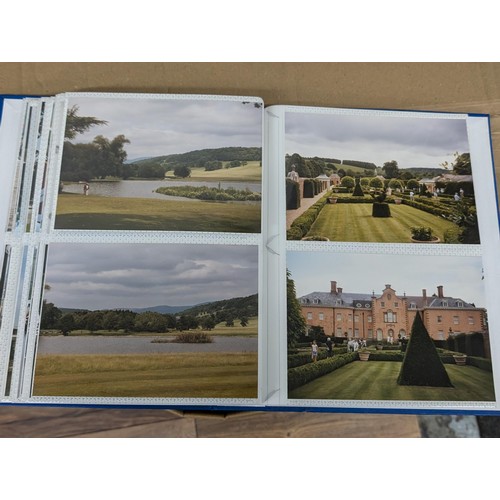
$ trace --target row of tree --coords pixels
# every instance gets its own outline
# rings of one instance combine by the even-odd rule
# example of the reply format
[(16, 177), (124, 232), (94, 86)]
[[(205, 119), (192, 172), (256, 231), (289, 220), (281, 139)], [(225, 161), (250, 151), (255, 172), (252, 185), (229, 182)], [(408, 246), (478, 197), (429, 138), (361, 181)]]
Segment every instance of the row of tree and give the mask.
[[(406, 181), (432, 172), (435, 174), (437, 170), (425, 168), (419, 169), (400, 169), (397, 161), (393, 160), (384, 163), (382, 167), (378, 168), (374, 163), (351, 160), (342, 160), (343, 167), (339, 169), (336, 165), (340, 165), (340, 160), (334, 159), (328, 159), (316, 157), (312, 158), (305, 158), (295, 153), (291, 155), (286, 155), (286, 172), (289, 173), (293, 166), (300, 177), (309, 178), (317, 177), (318, 175), (336, 173), (342, 178), (346, 176), (355, 177), (360, 174), (346, 167), (350, 166), (363, 168), (365, 177), (372, 177), (380, 173), (387, 179), (398, 179)], [(456, 175), (471, 175), (471, 168), (470, 153), (464, 153), (460, 154), (456, 151), (454, 161), (451, 163), (445, 162), (440, 165), (441, 169), (438, 169), (439, 173), (448, 171)]]
[(86, 330), (92, 333), (103, 330), (115, 332), (121, 331), (125, 333), (141, 332), (162, 333), (175, 329), (180, 331), (198, 329), (211, 330), (221, 322), (230, 328), (238, 322), (243, 327), (248, 326), (249, 318), (244, 315), (236, 317), (229, 313), (221, 311), (215, 314), (208, 314), (200, 317), (188, 314), (181, 314), (177, 316), (150, 311), (138, 313), (128, 310), (100, 310), (92, 311), (84, 310), (80, 311), (64, 312), (52, 303), (43, 302), (41, 325), (42, 330), (59, 330), (65, 335), (77, 330)]

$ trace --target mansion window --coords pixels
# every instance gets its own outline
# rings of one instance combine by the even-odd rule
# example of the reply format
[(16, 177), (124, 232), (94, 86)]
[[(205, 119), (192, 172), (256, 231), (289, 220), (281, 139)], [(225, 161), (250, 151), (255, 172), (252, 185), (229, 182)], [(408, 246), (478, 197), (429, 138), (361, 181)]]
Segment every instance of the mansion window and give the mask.
[(308, 312), (307, 314), (307, 318), (308, 320), (312, 320), (312, 312)]
[(381, 307), (385, 307), (385, 302), (383, 301), (381, 301), (380, 304)]
[(337, 313), (336, 317), (336, 321), (341, 322), (342, 320), (342, 315), (341, 313)]
[(444, 340), (444, 332), (443, 330), (440, 330), (438, 331), (437, 340)]
[(322, 313), (319, 313), (319, 320), (322, 321), (324, 320), (324, 313), (320, 312)]
[(352, 316), (350, 313), (348, 316), (348, 322), (352, 322)]
[(368, 337), (369, 339), (373, 338), (373, 329), (368, 329), (367, 331)]
[(336, 334), (337, 337), (341, 337), (342, 335), (342, 329), (341, 327), (337, 327)]
[(397, 317), (396, 313), (395, 313), (390, 310), (384, 313), (384, 322), (388, 323), (392, 323), (397, 322)]
[(442, 316), (438, 315), (437, 317), (437, 321), (438, 323), (442, 323)]
[(399, 307), (399, 303), (398, 302), (394, 302), (394, 307), (397, 308)]
[(453, 324), (458, 325), (459, 323), (459, 316), (453, 316)]
[(368, 323), (371, 323), (372, 321), (372, 317), (370, 314), (367, 318)]
[(356, 328), (354, 330), (354, 336), (355, 338), (359, 338), (359, 330), (360, 329)]
[(357, 322), (355, 323), (359, 322), (359, 316), (355, 315), (354, 318), (354, 322)]
[(468, 319), (468, 323), (471, 325), (475, 324), (474, 323), (474, 318), (471, 316), (469, 316)]

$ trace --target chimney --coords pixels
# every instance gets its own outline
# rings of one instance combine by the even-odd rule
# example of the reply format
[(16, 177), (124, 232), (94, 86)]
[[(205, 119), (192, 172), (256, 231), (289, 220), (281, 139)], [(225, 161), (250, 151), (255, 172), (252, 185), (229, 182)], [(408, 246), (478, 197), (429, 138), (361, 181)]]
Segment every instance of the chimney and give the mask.
[(340, 288), (340, 286), (337, 290), (339, 295), (342, 294), (343, 288)]
[(443, 290), (443, 286), (441, 285), (439, 286), (437, 286), (438, 294), (439, 299), (444, 297)]
[(424, 306), (427, 306), (427, 293), (426, 289), (422, 289), (422, 293), (423, 303)]
[(337, 294), (337, 282), (335, 281), (331, 281), (331, 292), (329, 293), (336, 294)]
[(391, 288), (391, 284), (385, 284), (385, 289), (387, 289)]

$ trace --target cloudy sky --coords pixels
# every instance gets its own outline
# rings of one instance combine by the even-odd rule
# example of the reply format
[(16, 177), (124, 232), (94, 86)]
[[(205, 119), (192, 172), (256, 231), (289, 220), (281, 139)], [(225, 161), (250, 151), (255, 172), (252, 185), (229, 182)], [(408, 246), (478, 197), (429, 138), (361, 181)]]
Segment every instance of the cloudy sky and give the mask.
[(206, 100), (123, 99), (121, 98), (80, 97), (69, 99), (68, 106), (78, 105), (80, 116), (91, 116), (107, 121), (107, 125), (93, 127), (87, 132), (76, 137), (73, 142), (91, 142), (95, 136), (102, 135), (110, 139), (122, 133), (132, 142), (125, 146), (129, 160), (137, 158), (189, 152), (194, 150), (235, 146), (250, 147), (260, 147), (262, 143), (262, 109), (254, 107), (254, 103), (243, 104), (237, 101)]
[(258, 250), (256, 246), (133, 244), (60, 244), (50, 245), (45, 282), (52, 288), (43, 297), (59, 307), (88, 309), (137, 308), (165, 305), (175, 306), (187, 305), (255, 294), (258, 290)]
[(375, 116), (320, 114), (314, 113), (296, 113), (288, 112), (286, 116), (286, 153), (291, 154), (296, 153), (308, 157), (314, 156), (371, 162), (381, 167), (387, 161), (396, 160), (401, 168), (420, 167), (440, 168), (440, 163), (453, 161), (455, 152), (463, 153), (469, 151), (465, 120), (461, 119), (385, 117)]
[(358, 293), (370, 293), (374, 290), (377, 295), (381, 294), (386, 284), (390, 284), (397, 294), (420, 295), (425, 288), (429, 296), (437, 292), (437, 286), (443, 285), (444, 294), (473, 303), (479, 307), (485, 307), (482, 273), (482, 263), (480, 257), (388, 255), (368, 254), (364, 255), (318, 252), (287, 252), (287, 266), (295, 282), (298, 297), (316, 291), (328, 292), (330, 288), (330, 281), (337, 281), (337, 286), (342, 287), (345, 292)]

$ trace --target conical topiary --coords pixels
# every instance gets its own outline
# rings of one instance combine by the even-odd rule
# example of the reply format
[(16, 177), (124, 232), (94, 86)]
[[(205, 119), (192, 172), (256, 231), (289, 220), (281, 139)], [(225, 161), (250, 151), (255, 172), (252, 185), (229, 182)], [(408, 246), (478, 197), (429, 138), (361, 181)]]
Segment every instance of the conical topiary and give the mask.
[(453, 387), (449, 377), (432, 340), (424, 324), (420, 313), (417, 313), (412, 326), (411, 334), (398, 378), (397, 383), (401, 385), (429, 386), (434, 387)]
[(357, 197), (364, 197), (364, 193), (362, 188), (360, 184), (360, 178), (358, 177), (356, 177), (355, 185), (354, 190), (352, 196)]

